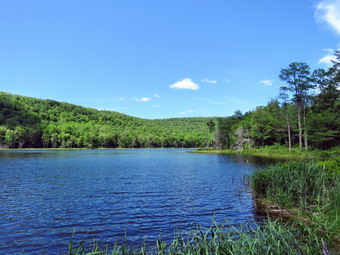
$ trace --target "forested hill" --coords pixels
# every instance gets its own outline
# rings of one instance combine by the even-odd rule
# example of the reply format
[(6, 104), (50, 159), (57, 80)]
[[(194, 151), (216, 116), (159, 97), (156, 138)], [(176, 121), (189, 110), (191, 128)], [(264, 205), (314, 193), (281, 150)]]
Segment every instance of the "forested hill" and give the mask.
[(334, 66), (327, 70), (319, 69), (311, 71), (309, 65), (303, 62), (293, 62), (286, 68), (281, 69), (279, 77), (284, 84), (280, 89), (277, 99), (271, 101), (265, 106), (258, 106), (253, 110), (242, 114), (239, 110), (231, 117), (191, 118), (180, 118), (153, 120), (142, 119), (115, 112), (97, 110), (51, 100), (43, 100), (0, 92), (0, 148), (103, 148), (190, 147), (214, 147), (240, 150), (250, 148), (255, 148), (268, 146), (292, 148), (297, 147), (301, 150), (316, 149), (327, 150), (333, 148), (340, 147), (340, 51), (336, 51), (335, 56)]
[(44, 100), (0, 92), (0, 147), (5, 148), (97, 148), (101, 147), (114, 148), (118, 147), (125, 148), (164, 147), (197, 147), (204, 146), (211, 138), (207, 122), (216, 118), (178, 118), (154, 120), (143, 119), (130, 116), (121, 113), (109, 111), (101, 111), (83, 107), (67, 103), (50, 100)]

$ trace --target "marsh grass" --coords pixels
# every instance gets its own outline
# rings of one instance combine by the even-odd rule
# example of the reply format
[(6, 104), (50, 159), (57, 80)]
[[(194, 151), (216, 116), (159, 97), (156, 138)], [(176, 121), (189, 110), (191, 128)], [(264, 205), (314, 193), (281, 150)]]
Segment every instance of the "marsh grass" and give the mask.
[(252, 254), (256, 255), (275, 254), (299, 255), (304, 254), (321, 254), (323, 250), (329, 250), (323, 240), (312, 232), (303, 233), (309, 238), (301, 238), (302, 234), (298, 228), (293, 228), (290, 224), (277, 221), (270, 221), (262, 225), (248, 224), (240, 228), (229, 225), (219, 225), (215, 224), (208, 229), (196, 229), (187, 234), (177, 234), (172, 242), (156, 241), (155, 246), (147, 248), (145, 245), (140, 247), (129, 248), (125, 245), (115, 245), (110, 251), (107, 247), (101, 248), (99, 243), (95, 242), (89, 244), (81, 243), (78, 247), (74, 248), (71, 241), (68, 255), (82, 255), (86, 254), (90, 255), (127, 254), (167, 254), (171, 255), (198, 254)]
[(302, 162), (291, 162), (288, 163), (272, 165), (261, 171), (256, 172), (251, 179), (251, 185), (257, 197), (257, 198), (266, 200), (281, 207), (288, 209), (297, 209), (298, 214), (297, 217), (300, 218), (300, 228), (304, 234), (319, 236), (333, 246), (339, 246), (340, 220), (340, 181), (339, 174), (333, 169), (327, 169), (324, 165), (310, 162), (306, 163)]

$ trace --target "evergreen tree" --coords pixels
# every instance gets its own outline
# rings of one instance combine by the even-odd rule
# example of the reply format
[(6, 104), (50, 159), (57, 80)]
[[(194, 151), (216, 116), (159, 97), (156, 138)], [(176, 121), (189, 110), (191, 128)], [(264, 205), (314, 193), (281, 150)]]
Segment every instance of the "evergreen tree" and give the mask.
[[(300, 151), (302, 148), (302, 138), (303, 134), (302, 118), (305, 119), (305, 110), (306, 104), (310, 91), (313, 87), (310, 76), (310, 67), (306, 63), (300, 62), (292, 62), (288, 68), (281, 69), (280, 73), (279, 78), (287, 83), (286, 85), (281, 87), (282, 91), (286, 91), (292, 93), (292, 100), (295, 104), (297, 108), (297, 115), (299, 131), (299, 145)], [(307, 150), (307, 135), (305, 132), (305, 146)]]

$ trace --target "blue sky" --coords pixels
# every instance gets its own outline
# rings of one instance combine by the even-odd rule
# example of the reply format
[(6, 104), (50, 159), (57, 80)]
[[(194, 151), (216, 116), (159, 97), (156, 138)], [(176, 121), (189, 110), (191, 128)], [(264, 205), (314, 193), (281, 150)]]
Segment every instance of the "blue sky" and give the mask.
[(281, 68), (286, 68), (293, 60), (306, 62), (313, 68), (328, 67), (334, 50), (339, 49), (340, 21), (340, 0), (321, 1), (303, 0), (288, 0), (284, 1), (262, 0), (257, 1), (215, 0), (72, 0), (47, 1), (43, 0), (2, 0), (0, 4), (0, 91), (40, 98), (58, 100), (98, 109), (112, 110), (143, 118), (159, 118), (205, 116), (231, 116), (238, 108), (243, 112), (251, 110), (277, 96), (281, 81), (277, 78)]

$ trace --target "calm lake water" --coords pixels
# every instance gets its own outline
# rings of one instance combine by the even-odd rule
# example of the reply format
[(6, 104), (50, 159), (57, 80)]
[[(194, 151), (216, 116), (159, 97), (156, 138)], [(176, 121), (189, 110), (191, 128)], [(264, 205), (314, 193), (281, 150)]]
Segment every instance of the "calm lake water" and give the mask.
[(223, 223), (226, 217), (232, 224), (241, 224), (263, 216), (257, 215), (249, 187), (241, 181), (244, 175), (251, 174), (264, 164), (269, 163), (249, 157), (187, 153), (185, 149), (129, 149), (125, 150), (66, 150), (44, 151), (0, 151), (0, 254), (18, 254), (25, 248), (25, 254), (36, 254), (44, 249), (48, 255), (67, 253), (68, 243), (73, 233), (75, 241), (99, 239), (102, 244), (118, 242), (124, 240), (125, 232), (131, 244), (141, 244), (145, 241), (152, 243), (155, 239), (172, 240), (175, 229), (184, 232), (198, 225), (211, 226), (213, 217), (217, 222)]

